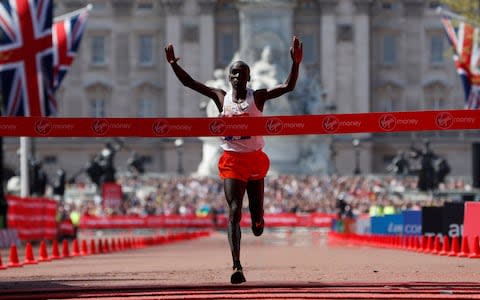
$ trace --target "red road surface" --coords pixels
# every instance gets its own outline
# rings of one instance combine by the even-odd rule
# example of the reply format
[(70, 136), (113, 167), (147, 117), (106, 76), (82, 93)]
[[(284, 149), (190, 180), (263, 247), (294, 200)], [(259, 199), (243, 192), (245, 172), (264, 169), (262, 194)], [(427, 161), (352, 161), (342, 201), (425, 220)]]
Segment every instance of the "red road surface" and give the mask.
[(0, 271), (0, 300), (7, 299), (408, 299), (480, 299), (480, 259), (449, 257), (398, 250), (378, 248), (328, 245), (325, 234), (297, 229), (293, 232), (279, 231), (266, 231), (262, 237), (256, 238), (248, 231), (244, 232), (242, 239), (242, 261), (247, 282), (241, 285), (231, 285), (229, 281), (231, 270), (231, 260), (225, 233), (220, 232), (206, 238), (144, 248), (90, 256), (68, 258)]

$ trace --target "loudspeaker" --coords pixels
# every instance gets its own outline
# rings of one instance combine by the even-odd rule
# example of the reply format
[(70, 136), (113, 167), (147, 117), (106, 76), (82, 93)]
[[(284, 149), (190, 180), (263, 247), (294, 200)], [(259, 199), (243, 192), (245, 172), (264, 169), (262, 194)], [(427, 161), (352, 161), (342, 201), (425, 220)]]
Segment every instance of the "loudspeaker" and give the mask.
[(480, 188), (480, 142), (479, 142), (472, 143), (472, 184), (474, 188)]

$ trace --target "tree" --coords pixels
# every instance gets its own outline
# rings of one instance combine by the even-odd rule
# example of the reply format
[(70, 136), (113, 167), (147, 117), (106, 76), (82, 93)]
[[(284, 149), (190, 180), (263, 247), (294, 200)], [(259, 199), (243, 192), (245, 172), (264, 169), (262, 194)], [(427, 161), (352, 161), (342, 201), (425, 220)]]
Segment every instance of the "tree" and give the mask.
[(480, 0), (442, 0), (441, 3), (448, 7), (453, 12), (464, 17), (468, 22), (478, 25), (480, 24)]

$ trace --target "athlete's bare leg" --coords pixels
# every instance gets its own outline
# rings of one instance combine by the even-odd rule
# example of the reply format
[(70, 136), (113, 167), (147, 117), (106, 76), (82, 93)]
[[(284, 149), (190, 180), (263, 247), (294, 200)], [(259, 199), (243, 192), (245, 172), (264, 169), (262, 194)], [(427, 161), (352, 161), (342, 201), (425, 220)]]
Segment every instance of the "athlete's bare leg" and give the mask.
[(256, 180), (248, 181), (247, 186), (247, 192), (249, 200), (249, 208), (251, 216), (252, 227), (252, 231), (255, 236), (259, 236), (263, 233), (264, 223), (263, 217), (264, 213), (263, 203), (264, 201), (264, 179), (259, 179), (261, 180)]
[(246, 189), (247, 182), (236, 179), (224, 179), (224, 186), (225, 195), (229, 208), (229, 217), (227, 231), (228, 229), (228, 238), (232, 256), (234, 273), (231, 279), (231, 283), (239, 283), (246, 282), (242, 272), (242, 267), (240, 261), (240, 251), (241, 231), (240, 224), (242, 213), (242, 204)]

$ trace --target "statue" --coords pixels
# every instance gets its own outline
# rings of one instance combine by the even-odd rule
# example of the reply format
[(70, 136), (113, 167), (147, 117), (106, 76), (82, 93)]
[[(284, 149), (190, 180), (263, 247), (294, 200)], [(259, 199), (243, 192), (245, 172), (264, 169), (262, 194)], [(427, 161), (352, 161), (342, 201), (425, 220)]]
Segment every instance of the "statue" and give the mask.
[(439, 184), (445, 182), (445, 177), (449, 174), (451, 170), (449, 165), (446, 159), (439, 156), (431, 150), (430, 145), (430, 141), (425, 140), (423, 149), (421, 150), (412, 145), (411, 147), (412, 153), (411, 157), (420, 161), (420, 167), (418, 171), (418, 180), (417, 185), (419, 190), (424, 191), (431, 191), (437, 188)]
[(302, 72), (300, 76), (299, 81), (295, 90), (290, 93), (288, 99), (292, 108), (292, 110), (295, 115), (308, 114), (313, 114), (318, 113), (318, 111), (324, 104), (324, 99), (326, 95), (326, 92), (322, 86), (318, 77), (318, 72), (312, 73), (306, 75)]
[(272, 54), (271, 53), (271, 49), (268, 45), (262, 50), (260, 59), (253, 64), (251, 72), (251, 87), (255, 90), (263, 88), (271, 88), (278, 85), (277, 75), (277, 69), (275, 65), (271, 63)]
[(387, 170), (398, 175), (409, 175), (410, 173), (410, 163), (407, 156), (405, 152), (399, 152), (393, 159), (391, 163), (387, 166)]

